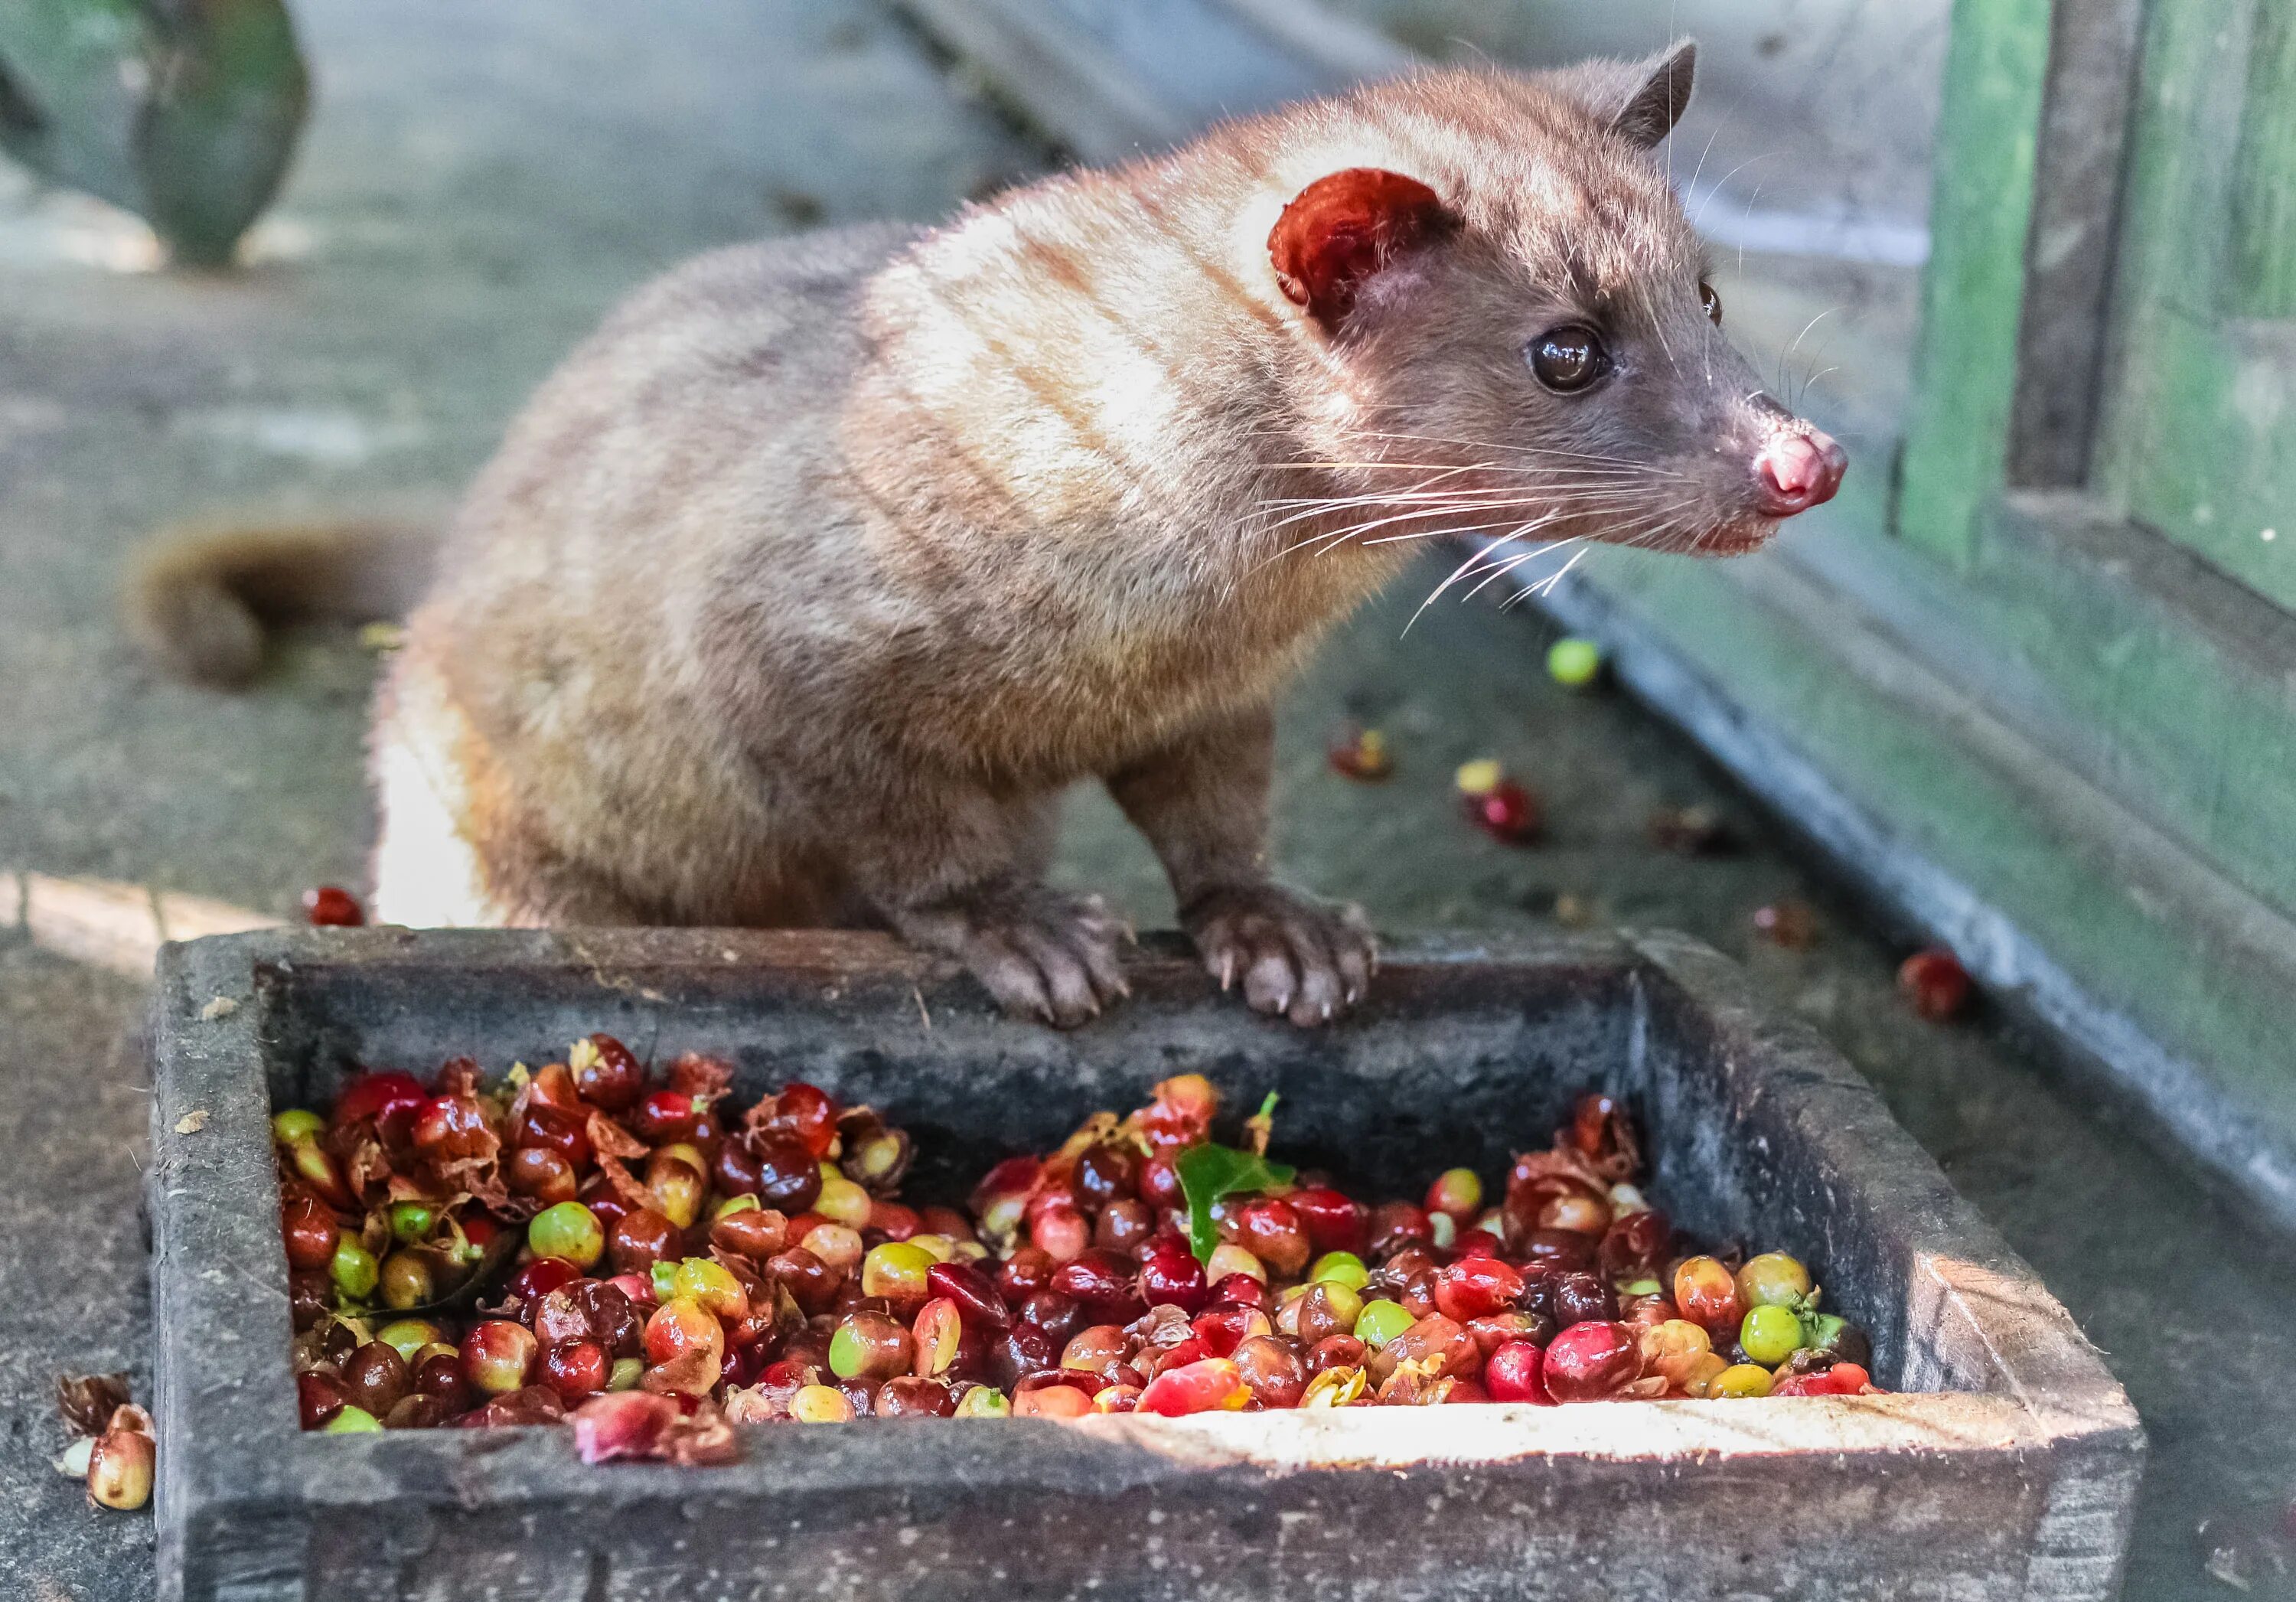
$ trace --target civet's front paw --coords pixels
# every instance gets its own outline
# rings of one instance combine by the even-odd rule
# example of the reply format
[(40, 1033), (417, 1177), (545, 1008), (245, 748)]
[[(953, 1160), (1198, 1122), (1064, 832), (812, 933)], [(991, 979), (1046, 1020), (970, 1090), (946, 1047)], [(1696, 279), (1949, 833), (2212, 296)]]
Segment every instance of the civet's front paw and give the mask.
[(1245, 1000), (1255, 1009), (1306, 1027), (1329, 1022), (1363, 998), (1377, 965), (1376, 942), (1360, 910), (1352, 905), (1328, 903), (1270, 883), (1221, 889), (1201, 895), (1183, 909), (1182, 920), (1210, 972), (1226, 990), (1241, 984)]
[(956, 956), (1008, 1013), (1067, 1029), (1080, 1025), (1129, 992), (1117, 955), (1131, 937), (1128, 927), (1095, 896), (1071, 896), (1037, 884), (991, 888), (899, 919), (902, 931), (912, 941)]

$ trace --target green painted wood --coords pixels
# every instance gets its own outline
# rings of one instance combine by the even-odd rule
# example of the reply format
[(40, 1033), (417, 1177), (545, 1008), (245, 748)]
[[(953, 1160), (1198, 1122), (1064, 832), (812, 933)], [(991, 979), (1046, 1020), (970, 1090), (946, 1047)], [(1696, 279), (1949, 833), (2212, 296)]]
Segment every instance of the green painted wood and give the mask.
[(1975, 566), (1955, 571), (1881, 535), (1877, 497), (1853, 475), (1835, 505), (1798, 522), (1782, 555), (1882, 620), (1929, 668), (2116, 797), (2130, 811), (2259, 896), (2296, 917), (2296, 624), (2159, 537), (2084, 517), (2078, 497), (2016, 497), (1983, 513)]
[(2267, 4), (2256, 12), (2232, 201), (2233, 232), (2231, 305), (2240, 315), (2265, 317), (2296, 316), (2296, 6)]
[(1845, 666), (1842, 614), (1783, 612), (1718, 567), (1603, 550), (1584, 564), (1590, 581), (1739, 700), (1747, 717), (1774, 729), (1810, 757), (1849, 800), (2046, 946), (2098, 999), (2200, 1069), (2214, 1089), (2287, 1147), (2296, 1147), (2296, 1075), (2288, 1072), (2289, 954), (2263, 949), (2234, 923), (2196, 920), (2157, 890), (2078, 809), (2004, 768), (1951, 711), (1923, 710)]
[(2152, 10), (2139, 93), (2118, 317), (2122, 353), (2107, 411), (2100, 481), (2120, 505), (2279, 605), (2296, 608), (2296, 321), (2286, 316), (2296, 273), (2284, 244), (2267, 264), (2270, 235), (2286, 239), (2296, 206), (2296, 48), (2291, 48), (2289, 0), (2181, 0)]
[(1973, 560), (1978, 514), (2002, 485), (2010, 411), (2015, 392), (2017, 342), (2035, 160), (2050, 42), (2050, 0), (1956, 0), (1935, 158), (1931, 221), (1932, 249), (1923, 278), (1922, 333), (1915, 357), (1915, 398), (1900, 456), (1896, 530), (1908, 542), (1958, 565)]
[(2059, 743), (2087, 752), (2084, 766), (2129, 808), (2255, 893), (2296, 916), (2296, 785), (2287, 781), (2296, 771), (2296, 686), (2261, 653), (2244, 654), (2142, 584), (2127, 582), (2111, 552), (2087, 561), (2068, 551), (2066, 532), (1998, 507), (1988, 521), (1978, 580), (1962, 598), (1968, 622), (1988, 644), (1988, 678), (2028, 675), (2050, 701), (2042, 719), (2066, 732)]

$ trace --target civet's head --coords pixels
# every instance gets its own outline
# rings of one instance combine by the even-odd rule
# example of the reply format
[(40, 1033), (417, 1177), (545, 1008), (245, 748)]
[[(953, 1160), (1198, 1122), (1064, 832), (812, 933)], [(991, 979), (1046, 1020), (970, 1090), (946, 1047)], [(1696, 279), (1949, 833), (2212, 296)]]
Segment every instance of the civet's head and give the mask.
[(1643, 64), (1601, 62), (1538, 76), (1443, 71), (1374, 86), (1308, 112), (1279, 168), (1290, 198), (1267, 236), (1267, 268), (1312, 355), (1316, 399), (1304, 406), (1312, 442), (1358, 497), (1393, 489), (1417, 522), (1542, 540), (1573, 536), (1715, 555), (1755, 549), (1787, 518), (1832, 497), (1847, 465), (1841, 446), (1768, 394), (1727, 340), (1704, 252), (1654, 152), (1690, 99), (1695, 51), (1687, 42)]

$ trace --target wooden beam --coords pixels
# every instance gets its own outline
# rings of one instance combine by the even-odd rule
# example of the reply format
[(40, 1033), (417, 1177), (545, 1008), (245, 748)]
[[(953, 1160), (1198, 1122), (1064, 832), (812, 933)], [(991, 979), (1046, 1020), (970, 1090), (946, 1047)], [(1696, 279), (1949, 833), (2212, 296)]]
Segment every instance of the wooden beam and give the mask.
[(1747, 564), (1734, 575), (1644, 563), (1647, 587), (1573, 574), (1541, 603), (1567, 627), (1601, 640), (1622, 684), (1677, 723), (1876, 900), (1923, 934), (1949, 945), (1988, 990), (2059, 1043), (2069, 1069), (2108, 1102), (2132, 1109), (2217, 1188), (2237, 1197), (2282, 1230), (2296, 1232), (2296, 1089), (2283, 1072), (2287, 996), (2296, 986), (2296, 925), (1971, 700), (1852, 601), (1784, 566)]
[(1046, 7), (1022, 0), (897, 0), (899, 6), (947, 47), (974, 64), (1044, 132), (1087, 163), (1106, 163), (1177, 144), (1193, 129), (1188, 118), (1160, 100), (1116, 56)]
[(2296, 317), (2296, 193), (2291, 193), (2290, 175), (2296, 169), (2296, 16), (2288, 5), (2267, 4), (2257, 7), (2232, 201), (2231, 303), (2238, 316), (2279, 319)]
[(2038, 140), (2051, 44), (2051, 0), (1956, 0), (1934, 162), (1931, 254), (1923, 277), (1921, 328), (1915, 362), (1915, 398), (1898, 465), (1895, 527), (1900, 537), (1944, 563), (1966, 569), (1975, 559), (1977, 519), (2004, 483), (2009, 426), (2018, 386), (2018, 342)]
[(2034, 174), (2017, 349), (2017, 382), (2010, 417), (2005, 479), (2012, 488), (2073, 489), (2086, 483), (2104, 376), (2110, 292), (2118, 246), (2127, 144), (2134, 104), (2144, 0), (2058, 0), (2053, 9), (2050, 51)]

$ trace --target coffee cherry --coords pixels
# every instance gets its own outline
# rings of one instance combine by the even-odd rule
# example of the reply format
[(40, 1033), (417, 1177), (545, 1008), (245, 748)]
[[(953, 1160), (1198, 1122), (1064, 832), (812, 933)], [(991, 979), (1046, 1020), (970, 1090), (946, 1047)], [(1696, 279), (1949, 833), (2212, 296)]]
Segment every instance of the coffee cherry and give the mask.
[(1362, 783), (1379, 783), (1392, 773), (1392, 760), (1381, 731), (1348, 725), (1333, 736), (1327, 749), (1327, 760), (1334, 772)]
[(1239, 1376), (1262, 1408), (1284, 1409), (1298, 1407), (1308, 1377), (1302, 1357), (1290, 1342), (1261, 1334), (1243, 1340), (1233, 1351), (1233, 1360)]
[(1672, 1280), (1673, 1299), (1682, 1316), (1711, 1331), (1734, 1331), (1745, 1311), (1734, 1275), (1712, 1256), (1700, 1255), (1685, 1260), (1677, 1269)]
[(300, 898), (307, 923), (317, 927), (352, 927), (363, 925), (365, 920), (363, 909), (356, 898), (340, 887), (328, 885), (306, 890)]
[(692, 1302), (722, 1324), (734, 1324), (748, 1316), (750, 1305), (746, 1289), (729, 1269), (710, 1258), (691, 1256), (678, 1262), (674, 1272), (671, 1287), (673, 1299)]
[(1689, 1379), (1713, 1353), (1710, 1338), (1704, 1327), (1685, 1319), (1667, 1319), (1643, 1330), (1637, 1339), (1644, 1373), (1663, 1377), (1674, 1391), (1687, 1391)]
[(1584, 688), (1593, 684), (1601, 673), (1603, 660), (1600, 647), (1593, 641), (1581, 637), (1567, 636), (1554, 641), (1547, 652), (1546, 665), (1550, 677), (1557, 683), (1571, 688)]
[(869, 1249), (860, 1265), (862, 1294), (890, 1302), (895, 1313), (913, 1315), (930, 1296), (929, 1275), (936, 1262), (927, 1252), (913, 1245), (889, 1241)]
[(1507, 776), (1496, 762), (1485, 759), (1462, 765), (1456, 778), (1462, 807), (1470, 822), (1505, 843), (1528, 843), (1539, 834), (1544, 819), (1536, 793)]
[(1436, 1308), (1447, 1316), (1462, 1322), (1495, 1314), (1513, 1305), (1525, 1289), (1522, 1274), (1505, 1262), (1492, 1257), (1462, 1258), (1435, 1271), (1433, 1298)]
[(1559, 1333), (1546, 1350), (1543, 1374), (1548, 1393), (1559, 1403), (1610, 1400), (1641, 1376), (1639, 1343), (1634, 1331), (1622, 1323), (1591, 1320), (1577, 1324)]
[(1352, 1335), (1365, 1306), (1359, 1292), (1341, 1280), (1320, 1280), (1309, 1286), (1299, 1301), (1294, 1321), (1299, 1340), (1310, 1349), (1335, 1335)]
[(1149, 1305), (1173, 1304), (1192, 1314), (1201, 1310), (1210, 1298), (1204, 1269), (1183, 1243), (1175, 1239), (1155, 1245), (1139, 1265), (1136, 1282), (1140, 1297)]
[(1157, 1221), (1153, 1210), (1145, 1203), (1127, 1196), (1111, 1202), (1101, 1212), (1094, 1225), (1093, 1240), (1095, 1246), (1126, 1253), (1146, 1243), (1156, 1232)]
[(799, 1244), (840, 1279), (849, 1278), (860, 1271), (865, 1261), (864, 1237), (858, 1231), (837, 1223), (824, 1221), (808, 1229)]
[(1261, 1196), (1238, 1205), (1232, 1215), (1235, 1243), (1246, 1250), (1271, 1274), (1280, 1278), (1296, 1277), (1307, 1265), (1313, 1245), (1302, 1217), (1283, 1199)]
[(742, 1257), (760, 1262), (788, 1245), (789, 1220), (776, 1210), (758, 1205), (754, 1195), (738, 1195), (721, 1206), (710, 1224), (710, 1244)]
[(1128, 1323), (1147, 1310), (1139, 1286), (1139, 1271), (1128, 1259), (1111, 1250), (1095, 1247), (1085, 1251), (1057, 1267), (1051, 1280), (1054, 1290), (1083, 1305), (1096, 1319)]
[(870, 1312), (855, 1312), (840, 1320), (831, 1340), (828, 1365), (840, 1379), (884, 1380), (912, 1368), (913, 1356), (909, 1332), (890, 1316)]
[(404, 1319), (390, 1321), (377, 1331), (375, 1338), (393, 1349), (410, 1368), (416, 1363), (426, 1347), (440, 1344), (446, 1341), (446, 1333), (439, 1324), (426, 1319)]
[(1057, 1263), (1064, 1263), (1080, 1255), (1090, 1245), (1092, 1228), (1080, 1211), (1072, 1202), (1058, 1201), (1037, 1212), (1029, 1222), (1029, 1242)]
[(552, 1347), (544, 1355), (541, 1381), (554, 1389), (570, 1408), (588, 1396), (605, 1391), (611, 1376), (612, 1363), (603, 1348), (594, 1342), (584, 1338)]
[(1351, 1333), (1367, 1346), (1375, 1349), (1383, 1346), (1410, 1327), (1415, 1321), (1411, 1314), (1394, 1300), (1379, 1299), (1365, 1302)]
[(722, 1356), (724, 1346), (724, 1329), (718, 1319), (693, 1299), (674, 1296), (659, 1306), (647, 1320), (643, 1334), (644, 1356), (650, 1365), (667, 1365), (689, 1352), (699, 1351)]
[(1482, 1383), (1493, 1401), (1502, 1402), (1525, 1402), (1548, 1406), (1554, 1401), (1546, 1392), (1544, 1378), (1544, 1350), (1528, 1339), (1507, 1342), (1490, 1353), (1484, 1365)]
[(849, 1399), (838, 1389), (819, 1384), (803, 1385), (791, 1395), (789, 1404), (791, 1419), (804, 1423), (849, 1422), (856, 1417), (856, 1411)]
[(689, 1146), (676, 1146), (658, 1149), (648, 1161), (644, 1181), (652, 1207), (681, 1231), (691, 1227), (697, 1219), (708, 1187), (704, 1163), (699, 1160), (700, 1154)]
[(1749, 1309), (1768, 1305), (1787, 1306), (1797, 1304), (1808, 1295), (1812, 1284), (1808, 1269), (1797, 1260), (1783, 1253), (1767, 1253), (1749, 1259), (1737, 1273), (1736, 1281), (1742, 1301)]
[(463, 1380), (482, 1395), (503, 1395), (523, 1388), (533, 1376), (539, 1359), (539, 1345), (532, 1332), (521, 1324), (506, 1319), (485, 1319), (475, 1325), (461, 1343), (461, 1363)]
[(374, 1294), (380, 1282), (380, 1266), (373, 1253), (357, 1240), (348, 1236), (339, 1236), (328, 1269), (338, 1296), (348, 1302), (362, 1302)]
[(576, 1043), (569, 1054), (568, 1064), (580, 1096), (586, 1101), (611, 1113), (620, 1113), (634, 1105), (644, 1093), (645, 1076), (643, 1067), (622, 1042), (608, 1034), (595, 1033)]
[(901, 1375), (886, 1381), (875, 1395), (873, 1412), (877, 1417), (947, 1417), (955, 1413), (955, 1399), (947, 1385), (937, 1379), (913, 1375)]
[(91, 1450), (86, 1480), (89, 1499), (98, 1505), (119, 1510), (133, 1510), (144, 1507), (151, 1497), (156, 1468), (156, 1442), (152, 1435), (140, 1430), (113, 1426), (97, 1437)]
[(1792, 1310), (1784, 1305), (1766, 1304), (1752, 1307), (1742, 1320), (1739, 1335), (1739, 1346), (1751, 1361), (1769, 1368), (1781, 1364), (1801, 1346), (1802, 1335), (1801, 1325)]
[(334, 1213), (308, 1192), (290, 1192), (282, 1204), (282, 1233), (291, 1269), (316, 1269), (328, 1268), (333, 1260), (340, 1232)]
[(1898, 971), (1898, 989), (1922, 1017), (1939, 1023), (1957, 1015), (1967, 1004), (1972, 990), (1971, 978), (1953, 952), (1933, 946), (1909, 956)]
[(1204, 1267), (1205, 1277), (1216, 1290), (1221, 1281), (1232, 1275), (1242, 1275), (1264, 1282), (1267, 1276), (1267, 1269), (1256, 1255), (1245, 1248), (1227, 1243), (1215, 1246)]
[(1767, 1396), (1772, 1389), (1773, 1380), (1768, 1369), (1753, 1363), (1742, 1363), (1728, 1367), (1708, 1382), (1707, 1396), (1716, 1399), (1729, 1399)]
[(348, 1404), (348, 1393), (336, 1377), (321, 1370), (305, 1370), (296, 1376), (299, 1413), (301, 1427), (309, 1430), (319, 1428)]
[(1150, 1380), (1136, 1402), (1135, 1411), (1145, 1415), (1179, 1417), (1202, 1412), (1241, 1409), (1252, 1400), (1253, 1393), (1233, 1360), (1206, 1359), (1165, 1370)]
[(578, 1201), (565, 1201), (546, 1209), (529, 1221), (528, 1235), (529, 1247), (539, 1256), (562, 1258), (585, 1269), (596, 1262), (604, 1253), (606, 1244), (605, 1233), (594, 1213)]
[(1576, 1271), (1556, 1275), (1552, 1282), (1554, 1316), (1558, 1326), (1564, 1330), (1584, 1321), (1607, 1322), (1617, 1319), (1618, 1310), (1617, 1299), (1611, 1286), (1593, 1273)]
[(553, 1257), (537, 1257), (525, 1263), (512, 1277), (507, 1288), (509, 1294), (525, 1306), (533, 1307), (551, 1292), (582, 1278), (579, 1268), (568, 1260)]
[(988, 1276), (969, 1262), (934, 1263), (926, 1272), (926, 1284), (930, 1294), (950, 1301), (967, 1327), (997, 1332), (1010, 1326), (1013, 1318), (1003, 1296)]
[(1483, 1191), (1480, 1178), (1472, 1169), (1457, 1168), (1447, 1171), (1431, 1184), (1423, 1204), (1424, 1211), (1431, 1214), (1440, 1212), (1450, 1216), (1456, 1224), (1464, 1227), (1470, 1223), (1481, 1205)]
[(393, 1348), (377, 1340), (362, 1344), (342, 1366), (342, 1388), (348, 1401), (381, 1418), (412, 1390), (412, 1376), (402, 1356)]

